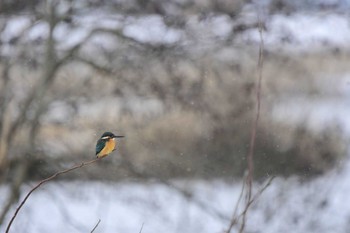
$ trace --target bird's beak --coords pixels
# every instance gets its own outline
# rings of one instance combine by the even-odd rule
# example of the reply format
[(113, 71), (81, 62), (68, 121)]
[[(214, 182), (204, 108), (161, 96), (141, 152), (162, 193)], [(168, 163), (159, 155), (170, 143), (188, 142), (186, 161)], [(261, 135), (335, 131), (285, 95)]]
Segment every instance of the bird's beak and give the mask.
[(125, 136), (113, 136), (113, 138), (123, 138)]

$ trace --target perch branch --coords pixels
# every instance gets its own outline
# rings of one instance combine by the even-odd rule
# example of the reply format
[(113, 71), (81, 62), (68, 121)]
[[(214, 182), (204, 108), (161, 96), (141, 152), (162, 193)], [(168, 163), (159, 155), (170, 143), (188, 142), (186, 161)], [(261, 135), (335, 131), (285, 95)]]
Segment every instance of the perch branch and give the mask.
[(91, 164), (96, 162), (101, 159), (99, 158), (98, 158), (85, 162), (81, 162), (83, 163), (74, 166), (70, 168), (60, 171), (45, 179), (40, 181), (35, 187), (30, 190), (21, 203), (16, 210), (8, 225), (6, 229), (6, 233), (8, 233), (12, 224), (18, 213), (25, 203), (31, 194), (42, 185), (47, 182), (52, 180), (58, 176), (62, 174), (64, 174), (77, 169)]

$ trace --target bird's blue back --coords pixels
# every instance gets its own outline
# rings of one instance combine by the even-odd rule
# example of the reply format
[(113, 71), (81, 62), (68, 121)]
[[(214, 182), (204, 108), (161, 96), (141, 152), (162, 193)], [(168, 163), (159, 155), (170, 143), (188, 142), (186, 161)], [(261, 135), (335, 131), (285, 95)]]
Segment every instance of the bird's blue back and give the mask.
[(104, 140), (100, 139), (97, 141), (96, 148), (96, 156), (100, 151), (101, 153), (101, 150), (105, 147), (106, 143), (106, 141)]

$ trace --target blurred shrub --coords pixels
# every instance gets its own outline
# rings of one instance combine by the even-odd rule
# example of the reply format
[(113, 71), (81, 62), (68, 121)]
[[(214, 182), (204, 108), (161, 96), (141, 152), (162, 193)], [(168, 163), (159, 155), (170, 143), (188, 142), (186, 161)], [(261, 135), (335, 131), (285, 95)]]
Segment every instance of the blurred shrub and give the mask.
[[(56, 170), (57, 163), (61, 165), (94, 157), (95, 141), (106, 130), (127, 135), (125, 140), (121, 141), (118, 151), (141, 170), (162, 177), (203, 177), (207, 178), (241, 176), (246, 167), (246, 157), (250, 139), (251, 125), (255, 116), (255, 87), (257, 54), (245, 48), (220, 47), (200, 54), (175, 48), (149, 48), (139, 53), (135, 53), (133, 59), (119, 60), (122, 54), (109, 62), (115, 67), (107, 72), (97, 71), (88, 65), (77, 62), (68, 63), (56, 74), (56, 78), (44, 98), (44, 102), (48, 104), (43, 115), (38, 120), (39, 127), (37, 139), (33, 143), (27, 131), (29, 125), (24, 125), (22, 131), (16, 135), (14, 145), (20, 145), (10, 149), (9, 158), (24, 155), (33, 157), (37, 161), (44, 160), (45, 171), (50, 171), (49, 166)], [(287, 118), (285, 124), (275, 122), (272, 113), (273, 107), (280, 98), (287, 96), (289, 100), (301, 95), (308, 97), (315, 96), (320, 92), (318, 82), (320, 73), (319, 60), (324, 59), (325, 53), (309, 57), (305, 56), (293, 57), (288, 55), (267, 53), (265, 57), (261, 119), (258, 131), (257, 144), (255, 155), (255, 166), (257, 177), (272, 173), (283, 174), (303, 173), (314, 174), (328, 170), (337, 160), (345, 154), (345, 141), (340, 132), (332, 126), (318, 133), (311, 131), (303, 124), (291, 125)], [(97, 169), (85, 170), (94, 173), (93, 178), (118, 179), (126, 174), (121, 174), (118, 164), (118, 156), (112, 155)], [(37, 76), (37, 69), (26, 69), (23, 77), (18, 66), (13, 66), (9, 73), (18, 90), (27, 90), (27, 84)], [(327, 64), (328, 70), (333, 63), (333, 69), (337, 64), (337, 57), (332, 57)], [(40, 171), (40, 163), (36, 163), (35, 169)], [(25, 81), (19, 82), (22, 78), (26, 77)], [(28, 124), (31, 118), (28, 113)]]

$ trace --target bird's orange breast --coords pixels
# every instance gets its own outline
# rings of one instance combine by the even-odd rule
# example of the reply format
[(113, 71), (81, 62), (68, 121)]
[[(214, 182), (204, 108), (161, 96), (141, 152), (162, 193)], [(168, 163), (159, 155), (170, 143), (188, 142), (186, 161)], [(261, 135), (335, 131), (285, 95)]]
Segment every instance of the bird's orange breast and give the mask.
[(111, 153), (115, 148), (116, 147), (116, 143), (114, 139), (111, 139), (107, 141), (104, 148), (103, 148), (97, 156), (100, 157), (104, 157)]

